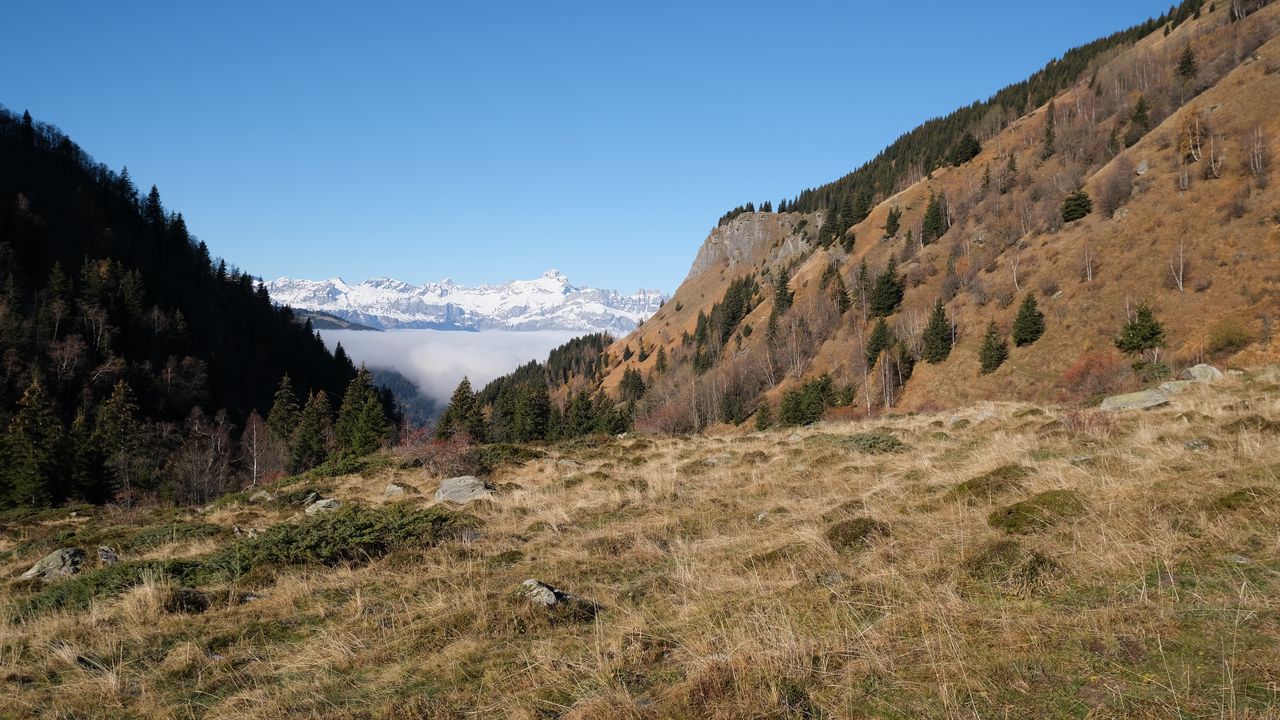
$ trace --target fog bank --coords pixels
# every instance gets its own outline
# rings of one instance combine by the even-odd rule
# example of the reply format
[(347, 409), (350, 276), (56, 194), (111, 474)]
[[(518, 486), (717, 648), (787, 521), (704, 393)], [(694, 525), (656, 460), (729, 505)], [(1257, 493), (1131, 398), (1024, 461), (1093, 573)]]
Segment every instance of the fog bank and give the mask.
[(382, 332), (343, 330), (320, 330), (320, 334), (331, 351), (339, 342), (356, 364), (395, 369), (417, 384), (425, 395), (446, 402), (464, 375), (468, 377), (476, 391), (494, 378), (507, 373), (530, 360), (545, 361), (550, 350), (581, 334), (569, 331), (494, 331), (472, 332), (429, 330), (394, 330)]

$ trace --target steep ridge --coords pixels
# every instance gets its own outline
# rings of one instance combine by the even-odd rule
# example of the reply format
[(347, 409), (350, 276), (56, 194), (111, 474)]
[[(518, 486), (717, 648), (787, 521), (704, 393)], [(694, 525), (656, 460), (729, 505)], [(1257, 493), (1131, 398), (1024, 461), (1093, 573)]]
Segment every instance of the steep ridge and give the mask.
[[(1208, 356), (1246, 365), (1278, 356), (1272, 325), (1280, 307), (1280, 197), (1272, 182), (1274, 145), (1280, 131), (1280, 7), (1256, 2), (1240, 20), (1231, 7), (1189, 2), (1174, 11), (1185, 20), (1161, 25), (1144, 37), (1101, 53), (1046, 103), (987, 130), (969, 126), (977, 154), (934, 164), (891, 194), (877, 196), (864, 218), (839, 231), (849, 211), (843, 200), (807, 213), (738, 213), (708, 235), (685, 282), (652, 318), (608, 350), (613, 361), (602, 385), (615, 390), (627, 370), (639, 370), (649, 387), (637, 419), (657, 430), (686, 430), (747, 417), (762, 402), (776, 404), (785, 391), (827, 373), (850, 413), (956, 405), (986, 398), (1046, 399), (1083, 392), (1064, 377), (1086, 355), (1115, 375), (1107, 388), (1121, 389), (1164, 376)], [(876, 322), (865, 301), (873, 288), (858, 285), (862, 264), (873, 282), (894, 259), (906, 291), (885, 325), (901, 341), (902, 362), (867, 362), (863, 353)], [(1025, 347), (1010, 346), (1009, 360), (990, 374), (979, 374), (979, 347), (989, 322), (1006, 338), (1022, 300), (1033, 294), (1046, 320), (1044, 337)], [(1140, 303), (1148, 302), (1166, 331), (1162, 351), (1135, 373), (1113, 347), (1113, 339)], [(751, 275), (759, 287), (721, 345), (711, 341), (712, 367), (693, 368), (700, 344), (699, 317), (711, 327), (732, 281)], [(955, 343), (948, 356), (938, 363), (921, 362), (924, 326), (936, 303), (941, 301)], [(1091, 196), (1094, 210), (1081, 220), (1063, 221), (1062, 201), (1079, 189)], [(779, 278), (786, 276), (793, 299), (785, 312), (774, 314)], [(779, 205), (801, 207), (831, 190), (820, 189)], [(842, 283), (851, 297), (851, 307), (842, 313), (835, 295)], [(886, 233), (890, 212), (900, 213), (899, 228)], [(1179, 74), (1189, 49), (1192, 72)], [(658, 348), (669, 368), (657, 372)], [(930, 228), (929, 205), (940, 206)], [(1045, 126), (1052, 108), (1053, 136)]]
[(659, 308), (667, 296), (656, 290), (640, 290), (628, 296), (617, 291), (575, 286), (562, 274), (553, 268), (535, 280), (520, 280), (468, 288), (448, 280), (418, 286), (388, 278), (376, 278), (352, 286), (339, 278), (318, 281), (281, 278), (266, 284), (273, 301), (302, 310), (323, 312), (346, 320), (380, 329), (407, 328), (457, 330), (553, 330), (629, 332)]

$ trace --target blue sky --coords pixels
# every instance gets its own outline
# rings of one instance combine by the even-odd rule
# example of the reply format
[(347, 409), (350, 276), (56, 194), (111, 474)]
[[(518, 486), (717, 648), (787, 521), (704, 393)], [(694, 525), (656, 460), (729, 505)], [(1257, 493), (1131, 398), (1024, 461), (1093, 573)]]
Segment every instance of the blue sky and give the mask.
[(1169, 3), (1078, 0), (1070, 5), (1005, 1), (982, 3), (594, 3), (68, 2), (6, 3), (0, 57), (0, 104), (59, 126), (99, 160), (117, 169), (125, 164), (144, 191), (155, 182), (168, 208), (182, 210), (192, 230), (230, 263), (267, 278), (342, 276), (350, 281), (385, 275), (417, 283), (447, 277), (470, 284), (533, 276), (556, 266), (577, 283), (628, 290), (643, 286), (674, 291), (702, 240), (722, 212), (744, 201), (776, 200), (843, 175), (918, 123), (1018, 81), (1064, 50), (1160, 13)]

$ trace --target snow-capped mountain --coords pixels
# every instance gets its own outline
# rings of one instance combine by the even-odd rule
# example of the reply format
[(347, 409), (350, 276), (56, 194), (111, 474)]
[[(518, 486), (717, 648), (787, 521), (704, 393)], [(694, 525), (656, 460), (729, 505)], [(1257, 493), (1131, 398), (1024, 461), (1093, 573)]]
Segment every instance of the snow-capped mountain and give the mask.
[(357, 323), (381, 329), (406, 328), (458, 330), (548, 330), (629, 332), (654, 313), (668, 297), (657, 290), (641, 290), (628, 296), (616, 291), (573, 286), (563, 274), (553, 268), (535, 280), (518, 280), (495, 285), (464, 287), (449, 280), (418, 286), (388, 278), (376, 278), (352, 286), (339, 278), (324, 280), (299, 280), (282, 277), (266, 284), (273, 302), (296, 308), (327, 313)]

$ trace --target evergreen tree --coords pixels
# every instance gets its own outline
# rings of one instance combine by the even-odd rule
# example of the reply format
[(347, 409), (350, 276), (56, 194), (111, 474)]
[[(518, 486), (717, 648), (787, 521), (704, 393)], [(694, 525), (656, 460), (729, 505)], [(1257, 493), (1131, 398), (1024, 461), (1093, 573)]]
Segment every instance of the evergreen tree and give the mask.
[(851, 297), (841, 275), (837, 272), (834, 276), (832, 291), (832, 296), (841, 315), (848, 310), (852, 303)]
[(271, 408), (268, 414), (267, 425), (272, 438), (280, 444), (282, 448), (286, 448), (298, 424), (300, 409), (289, 375), (285, 374), (282, 378), (275, 394)]
[(160, 231), (164, 230), (166, 220), (158, 189), (155, 185), (153, 185), (143, 205), (143, 219), (153, 228)]
[(103, 491), (100, 481), (102, 469), (101, 455), (95, 444), (86, 412), (82, 409), (76, 413), (67, 436), (67, 458), (66, 462), (67, 484), (67, 495), (93, 502), (101, 502), (109, 499)]
[(993, 320), (989, 325), (982, 342), (979, 357), (981, 366), (979, 374), (991, 374), (1007, 360), (1009, 350), (1007, 343), (999, 332), (996, 324)]
[(1177, 66), (1176, 71), (1177, 75), (1184, 81), (1188, 82), (1194, 80), (1198, 73), (1198, 65), (1196, 56), (1188, 44), (1184, 49)]
[(646, 388), (642, 377), (639, 371), (628, 367), (624, 372), (623, 377), (619, 386), (619, 398), (625, 402), (633, 402), (640, 399), (644, 395)]
[(1019, 347), (1031, 344), (1040, 338), (1045, 330), (1044, 314), (1038, 309), (1037, 301), (1032, 293), (1027, 293), (1019, 308), (1012, 327), (1012, 337), (1015, 345)]
[(381, 401), (373, 386), (371, 374), (362, 366), (349, 384), (340, 407), (334, 429), (335, 449), (341, 457), (359, 457), (376, 451), (387, 441), (390, 434), (390, 426)]
[(896, 236), (900, 229), (900, 225), (902, 213), (901, 209), (895, 206), (889, 209), (884, 229), (886, 238), (892, 238)]
[(943, 235), (946, 231), (944, 210), (945, 195), (935, 195), (931, 193), (930, 199), (923, 219), (921, 231), (921, 242), (926, 245), (932, 243)]
[(939, 298), (923, 332), (923, 343), (922, 354), (925, 361), (931, 364), (936, 364), (942, 362), (949, 356), (952, 346), (952, 333), (943, 302)]
[(949, 161), (954, 166), (959, 166), (977, 156), (981, 151), (981, 145), (972, 132), (966, 132), (953, 148), (949, 154)]
[(513, 416), (513, 430), (517, 442), (528, 442), (546, 439), (548, 434), (551, 404), (546, 385), (541, 382), (532, 382), (520, 386), (517, 392)]
[(755, 415), (755, 424), (756, 430), (761, 431), (769, 429), (772, 424), (772, 414), (770, 404), (766, 401), (762, 401), (757, 407)]
[(10, 423), (8, 430), (12, 458), (6, 469), (9, 476), (10, 499), (18, 504), (31, 507), (43, 506), (62, 494), (59, 484), (62, 480), (61, 463), (64, 430), (56, 415), (52, 402), (38, 378), (34, 378), (18, 402), (18, 410)]
[(869, 303), (871, 314), (878, 317), (886, 317), (894, 313), (900, 305), (904, 295), (905, 287), (904, 281), (897, 271), (896, 259), (891, 255), (887, 267), (877, 278), (871, 291)]
[(29, 144), (34, 143), (35, 135), (33, 119), (28, 110), (24, 110), (19, 127), (19, 137), (25, 142)]
[(774, 316), (780, 316), (790, 309), (794, 299), (794, 294), (789, 285), (789, 279), (788, 274), (784, 271), (780, 271), (776, 283), (772, 313)]
[(1047, 159), (1053, 155), (1055, 151), (1056, 133), (1055, 129), (1056, 115), (1054, 102), (1050, 101), (1047, 107), (1043, 145), (1042, 158)]
[(1162, 325), (1155, 317), (1153, 311), (1147, 303), (1143, 302), (1137, 308), (1134, 317), (1125, 324), (1120, 335), (1115, 340), (1116, 347), (1126, 354), (1137, 355), (1163, 347), (1165, 339), (1165, 331)]
[(1068, 196), (1062, 204), (1061, 213), (1064, 222), (1072, 222), (1083, 218), (1091, 213), (1093, 208), (1091, 197), (1084, 190), (1080, 190)]
[(665, 373), (667, 366), (667, 358), (664, 346), (660, 346), (657, 353), (654, 368), (656, 372), (660, 374)]
[(449, 404), (437, 423), (435, 433), (437, 437), (448, 439), (460, 434), (466, 434), (472, 442), (480, 443), (485, 441), (484, 418), (482, 409), (473, 392), (468, 378), (464, 377), (455, 390)]
[(290, 470), (295, 473), (304, 472), (320, 465), (328, 458), (332, 428), (332, 410), (326, 393), (321, 390), (310, 395), (306, 404), (301, 412), (290, 442), (291, 452)]
[(137, 480), (138, 470), (142, 463), (141, 453), (142, 427), (138, 419), (139, 409), (132, 390), (124, 380), (118, 380), (111, 395), (98, 410), (93, 434), (95, 443), (104, 456), (107, 467), (111, 470), (116, 489), (129, 496)]
[(868, 368), (874, 367), (882, 351), (889, 347), (895, 339), (885, 319), (882, 315), (877, 320), (872, 332), (866, 341), (865, 352), (865, 358)]

